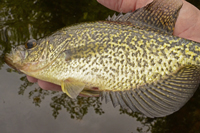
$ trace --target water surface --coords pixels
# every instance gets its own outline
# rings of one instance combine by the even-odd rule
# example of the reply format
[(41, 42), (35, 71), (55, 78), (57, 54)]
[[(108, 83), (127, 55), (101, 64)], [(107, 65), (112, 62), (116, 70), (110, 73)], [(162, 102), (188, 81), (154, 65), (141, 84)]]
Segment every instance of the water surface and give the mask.
[[(156, 133), (165, 132), (169, 133), (186, 132), (200, 132), (200, 97), (199, 89), (187, 104), (179, 111), (167, 117), (151, 119), (136, 113), (131, 114), (121, 110), (120, 107), (114, 108), (111, 103), (107, 104), (94, 97), (91, 98), (79, 97), (75, 100), (70, 99), (67, 95), (60, 92), (46, 91), (39, 88), (37, 84), (33, 84), (28, 82), (24, 74), (20, 74), (14, 70), (9, 68), (3, 61), (3, 57), (5, 53), (10, 51), (12, 47), (23, 44), (31, 38), (38, 39), (44, 37), (57, 30), (65, 26), (68, 26), (76, 23), (100, 20), (104, 20), (108, 15), (112, 15), (114, 12), (100, 5), (94, 0), (26, 0), (2, 0), (0, 3), (0, 75), (0, 133), (15, 132), (25, 133), (46, 132), (67, 132), (72, 133), (79, 132), (86, 133), (90, 132), (105, 133), (115, 132), (120, 133), (151, 132)], [(197, 7), (200, 7), (200, 2), (195, 0), (187, 0), (192, 3)]]

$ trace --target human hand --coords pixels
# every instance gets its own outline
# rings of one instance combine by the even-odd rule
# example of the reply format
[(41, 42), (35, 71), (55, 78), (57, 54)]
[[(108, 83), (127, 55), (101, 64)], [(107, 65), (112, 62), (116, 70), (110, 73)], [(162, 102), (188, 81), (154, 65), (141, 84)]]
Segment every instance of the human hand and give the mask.
[(61, 91), (62, 91), (61, 86), (48, 82), (41, 80), (39, 80), (33, 77), (27, 75), (27, 78), (29, 82), (36, 83), (37, 81), (37, 83), (42, 89), (46, 90)]
[[(184, 0), (182, 0), (183, 2), (183, 6), (180, 11), (178, 18), (176, 22), (174, 31), (174, 35), (177, 36), (191, 40), (195, 41), (200, 42), (200, 10), (198, 9), (194, 6)], [(154, 0), (96, 0), (100, 3), (110, 9), (113, 10), (120, 12), (126, 12), (133, 11), (139, 8), (143, 7), (149, 3), (153, 1)]]
[[(177, 20), (176, 23), (174, 31), (174, 35), (177, 36), (191, 40), (195, 41), (200, 42), (200, 32), (199, 34), (200, 28), (200, 11), (195, 7), (189, 3), (184, 0), (182, 0), (183, 2), (183, 6), (181, 9)], [(133, 11), (139, 8), (143, 7), (149, 3), (153, 1), (154, 0), (96, 0), (100, 3), (110, 9), (113, 10), (120, 12), (126, 12)], [(46, 90), (48, 90), (61, 91), (61, 87), (57, 85), (44, 81), (33, 78), (34, 77), (27, 76), (27, 79), (31, 82), (37, 82), (40, 87)]]

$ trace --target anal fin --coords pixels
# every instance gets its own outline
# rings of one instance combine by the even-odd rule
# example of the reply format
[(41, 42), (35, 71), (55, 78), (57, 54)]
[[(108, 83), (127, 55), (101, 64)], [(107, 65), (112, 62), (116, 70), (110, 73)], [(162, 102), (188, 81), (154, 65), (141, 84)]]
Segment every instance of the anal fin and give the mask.
[[(112, 99), (113, 104), (114, 106), (121, 105), (123, 109), (129, 108), (133, 111), (135, 112), (136, 111), (144, 114), (149, 117), (163, 117), (172, 113), (178, 110), (191, 98), (198, 87), (200, 82), (200, 67), (195, 65), (189, 65), (181, 68), (175, 73), (169, 76), (164, 79), (159, 80), (149, 84), (143, 85), (137, 88), (124, 91), (106, 91), (107, 95), (106, 94), (106, 99)], [(101, 95), (101, 97), (105, 97), (105, 95)]]

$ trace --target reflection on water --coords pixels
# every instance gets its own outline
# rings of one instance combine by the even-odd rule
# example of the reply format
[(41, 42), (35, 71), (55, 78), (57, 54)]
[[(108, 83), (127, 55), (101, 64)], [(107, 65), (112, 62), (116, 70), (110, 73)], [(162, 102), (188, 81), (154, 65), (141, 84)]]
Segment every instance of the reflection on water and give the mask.
[[(5, 53), (10, 51), (11, 48), (25, 43), (28, 39), (33, 38), (39, 39), (62, 27), (73, 24), (86, 21), (103, 20), (109, 15), (113, 14), (113, 12), (100, 5), (94, 0), (56, 0), (58, 1), (50, 0), (31, 0), (27, 1), (21, 0), (3, 0), (0, 4), (0, 66), (1, 72), (0, 80), (7, 79), (5, 83), (1, 82), (0, 105), (0, 122), (5, 124), (0, 124), (0, 131), (13, 131), (10, 129), (8, 130), (6, 125), (9, 124), (7, 121), (8, 116), (6, 116), (6, 109), (9, 104), (8, 99), (17, 100), (12, 98), (17, 96), (10, 95), (13, 90), (18, 88), (17, 92), (25, 98), (25, 101), (31, 101), (34, 106), (43, 108), (44, 104), (49, 106), (48, 112), (52, 113), (53, 118), (58, 119), (61, 112), (69, 114), (72, 119), (85, 120), (84, 117), (92, 115), (89, 113), (91, 109), (95, 112), (95, 115), (106, 115), (109, 111), (106, 112), (102, 107), (103, 105), (99, 99), (95, 97), (79, 97), (74, 100), (68, 97), (67, 95), (60, 92), (48, 91), (43, 90), (38, 87), (32, 87), (35, 85), (28, 82), (24, 75), (20, 75), (20, 81), (12, 85), (11, 89), (7, 89), (7, 84), (12, 84), (14, 74), (19, 75), (16, 71), (9, 68), (3, 69), (4, 64), (3, 57)], [(120, 130), (126, 132), (135, 132), (131, 126), (136, 125), (137, 131), (140, 132), (176, 132), (196, 132), (200, 131), (199, 127), (200, 123), (200, 94), (198, 90), (189, 102), (179, 111), (167, 117), (151, 119), (136, 113), (129, 113), (119, 109), (118, 113), (115, 117), (125, 114), (126, 116), (131, 117), (134, 124), (133, 125), (128, 126), (128, 118), (123, 123), (120, 116), (117, 123), (121, 126), (114, 128), (118, 130), (119, 128), (128, 130)], [(190, 0), (195, 6), (200, 7), (200, 2), (195, 0)], [(114, 126), (100, 131), (105, 132), (113, 131)], [(12, 120), (16, 117), (16, 121), (21, 121), (16, 116), (15, 112), (11, 111), (13, 115)], [(110, 123), (114, 120), (103, 118), (106, 123)], [(6, 74), (7, 78), (4, 77), (6, 69), (11, 74)], [(17, 110), (20, 104), (11, 109)], [(108, 110), (117, 110), (112, 107)], [(45, 103), (44, 101), (50, 97), (50, 99)], [(67, 120), (63, 120), (63, 123), (68, 122)], [(33, 118), (30, 115), (29, 120)], [(135, 124), (137, 121), (141, 124)], [(88, 121), (92, 121), (91, 117)], [(21, 131), (20, 127), (17, 131)], [(15, 92), (14, 95), (18, 95)], [(11, 96), (9, 98), (5, 96)], [(34, 110), (34, 107), (30, 108)], [(81, 131), (78, 128), (77, 131)]]

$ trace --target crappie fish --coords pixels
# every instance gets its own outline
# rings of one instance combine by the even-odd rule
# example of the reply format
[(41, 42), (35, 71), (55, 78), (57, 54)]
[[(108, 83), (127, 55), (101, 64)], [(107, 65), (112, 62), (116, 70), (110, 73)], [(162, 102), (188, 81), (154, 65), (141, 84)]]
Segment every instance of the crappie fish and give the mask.
[[(91, 96), (99, 96), (107, 102), (112, 101), (114, 106), (121, 105), (122, 108), (131, 110), (135, 112), (140, 112), (149, 117), (162, 117), (170, 114), (181, 108), (192, 96), (198, 87), (200, 80), (200, 44), (196, 42), (178, 37), (172, 35), (177, 17), (182, 5), (181, 0), (154, 0), (153, 2), (133, 12), (126, 13), (125, 15), (121, 14), (108, 17), (106, 21), (101, 21), (79, 24), (61, 29), (49, 36), (39, 40), (30, 40), (25, 46), (19, 46), (13, 49), (10, 54), (6, 54), (5, 59), (7, 64), (16, 69), (26, 74), (36, 78), (62, 86), (62, 91), (72, 98), (76, 98), (80, 94)], [(95, 87), (99, 90), (91, 89)]]

